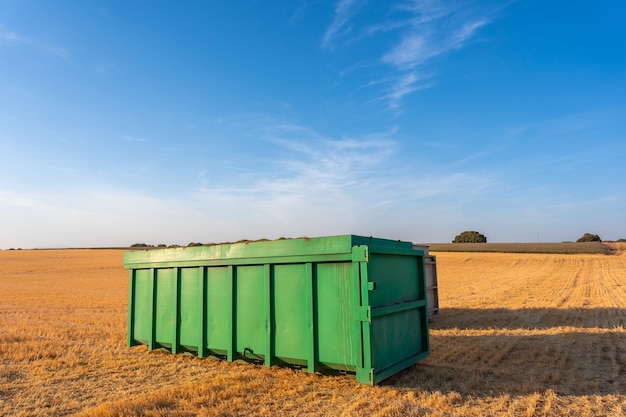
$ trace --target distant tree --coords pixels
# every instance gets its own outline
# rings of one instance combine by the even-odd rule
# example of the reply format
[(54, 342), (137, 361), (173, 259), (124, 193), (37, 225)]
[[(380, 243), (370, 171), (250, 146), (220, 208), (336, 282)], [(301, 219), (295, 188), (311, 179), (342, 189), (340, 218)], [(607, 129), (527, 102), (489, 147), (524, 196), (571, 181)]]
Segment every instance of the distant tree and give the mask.
[(575, 242), (600, 242), (602, 241), (600, 237), (598, 235), (589, 233), (586, 233)]
[(191, 242), (186, 246), (189, 247), (203, 246), (203, 244), (198, 242)]
[(487, 243), (487, 237), (482, 234), (476, 231), (465, 231), (460, 234), (456, 236), (452, 243)]
[(626, 238), (621, 238), (616, 241), (618, 242), (626, 242)]
[(131, 248), (140, 247), (144, 247), (142, 248), (149, 247), (153, 247), (153, 245), (151, 245), (143, 243), (135, 243), (130, 246)]

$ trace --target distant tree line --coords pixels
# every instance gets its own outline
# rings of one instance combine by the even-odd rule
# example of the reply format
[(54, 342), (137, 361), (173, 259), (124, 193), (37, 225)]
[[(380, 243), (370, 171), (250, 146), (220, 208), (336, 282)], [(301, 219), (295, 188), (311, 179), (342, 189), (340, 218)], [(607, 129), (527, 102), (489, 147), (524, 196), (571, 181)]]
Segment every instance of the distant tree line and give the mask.
[[(453, 243), (487, 243), (487, 237), (484, 235), (476, 231), (465, 231), (454, 237)], [(146, 249), (155, 248), (175, 248), (182, 247), (179, 245), (166, 245), (164, 244), (154, 245), (143, 243), (135, 243), (130, 246), (132, 248), (142, 248)], [(585, 233), (583, 236), (576, 240), (576, 242), (602, 242), (602, 240), (598, 234)], [(184, 247), (208, 246), (215, 245), (215, 243), (210, 243), (190, 242)], [(253, 242), (250, 240), (245, 239), (235, 242), (224, 242), (227, 243), (242, 243)], [(626, 242), (626, 238), (620, 238), (615, 242)], [(268, 239), (260, 239), (256, 241), (265, 241)], [(286, 239), (281, 237), (279, 240)]]
[(135, 243), (129, 246), (132, 248), (147, 248), (145, 249), (152, 248), (165, 248), (178, 247), (178, 245), (168, 245), (170, 246), (163, 244), (154, 245), (143, 243)]
[[(476, 231), (465, 231), (455, 237), (452, 243), (487, 243), (487, 237), (484, 235)], [(576, 242), (602, 242), (602, 240), (598, 234), (585, 233), (583, 236), (576, 240)], [(617, 242), (625, 242), (626, 239), (618, 239)]]

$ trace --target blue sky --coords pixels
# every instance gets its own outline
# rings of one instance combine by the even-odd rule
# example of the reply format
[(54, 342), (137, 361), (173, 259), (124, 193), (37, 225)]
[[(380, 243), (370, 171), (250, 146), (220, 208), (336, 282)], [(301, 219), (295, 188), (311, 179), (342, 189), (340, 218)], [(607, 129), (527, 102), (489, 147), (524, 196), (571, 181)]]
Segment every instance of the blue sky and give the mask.
[(392, 1), (337, 0), (170, 2), (3, 0), (0, 4), (0, 247), (115, 246), (138, 242), (174, 244), (353, 233), (416, 242), (448, 242), (463, 230), (478, 230), (492, 242), (573, 241), (588, 231), (608, 240), (626, 238), (626, 3), (621, 1)]

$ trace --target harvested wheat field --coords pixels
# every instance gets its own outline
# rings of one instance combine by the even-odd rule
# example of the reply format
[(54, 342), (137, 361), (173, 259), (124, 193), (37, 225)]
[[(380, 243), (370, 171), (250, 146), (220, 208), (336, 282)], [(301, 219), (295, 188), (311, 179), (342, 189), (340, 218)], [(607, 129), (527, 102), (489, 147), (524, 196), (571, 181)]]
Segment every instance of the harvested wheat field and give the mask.
[(216, 361), (183, 354), (173, 355), (140, 347), (126, 348), (127, 292), (128, 275), (122, 266), (122, 250), (49, 250), (43, 251), (0, 251), (0, 416), (82, 415), (87, 416), (234, 416), (238, 415), (453, 416), (621, 416), (626, 414), (626, 254), (575, 254), (437, 253), (441, 313), (431, 324), (431, 357), (375, 387), (360, 385), (348, 378), (314, 375), (288, 369)]

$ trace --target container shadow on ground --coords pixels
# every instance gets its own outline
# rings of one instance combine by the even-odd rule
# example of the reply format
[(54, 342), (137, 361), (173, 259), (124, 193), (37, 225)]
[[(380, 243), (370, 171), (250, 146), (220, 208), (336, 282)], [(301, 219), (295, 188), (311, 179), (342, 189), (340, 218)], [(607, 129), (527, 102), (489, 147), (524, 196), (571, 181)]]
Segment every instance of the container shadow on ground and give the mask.
[(430, 326), (432, 330), (469, 329), (548, 329), (558, 327), (597, 328), (611, 329), (626, 326), (626, 308), (569, 308), (565, 309), (549, 308), (536, 308), (514, 309), (499, 308), (481, 309), (453, 308), (441, 308), (439, 316), (431, 321)]
[(626, 319), (626, 309), (614, 308), (571, 309), (534, 308), (530, 309), (441, 309), (441, 315), (431, 322), (431, 355), (423, 361), (385, 381), (383, 385), (402, 390), (417, 390), (447, 393), (456, 392), (463, 396), (486, 397), (501, 395), (519, 396), (551, 390), (560, 395), (598, 395), (623, 394), (626, 390), (626, 333), (623, 324)]

